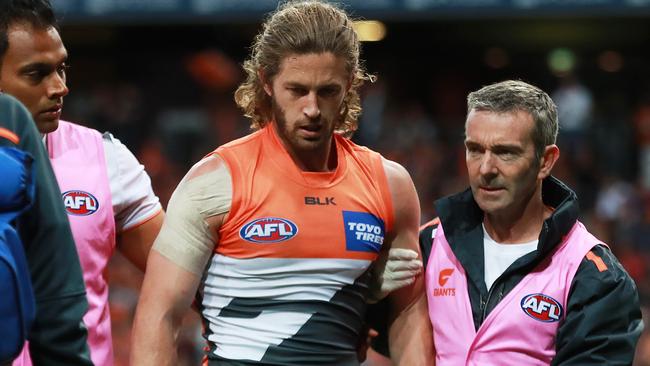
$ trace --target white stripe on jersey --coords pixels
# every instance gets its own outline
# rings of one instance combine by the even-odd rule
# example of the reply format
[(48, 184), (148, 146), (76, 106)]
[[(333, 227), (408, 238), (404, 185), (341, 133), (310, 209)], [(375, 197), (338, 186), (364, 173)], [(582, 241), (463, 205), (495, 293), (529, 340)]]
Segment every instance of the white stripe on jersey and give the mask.
[[(237, 259), (215, 254), (208, 267), (204, 290), (205, 295), (213, 295), (222, 297), (257, 298), (266, 298), (276, 300), (319, 300), (328, 301), (342, 286), (353, 284), (358, 277), (366, 271), (370, 264), (371, 260), (341, 259), (277, 258), (263, 258)], [(210, 307), (213, 305), (204, 301), (204, 306)]]
[(284, 340), (294, 335), (309, 319), (313, 314), (291, 312), (271, 312), (263, 311), (259, 316), (253, 319), (219, 317), (215, 318), (216, 324), (211, 318), (209, 326), (212, 333), (207, 339), (217, 345), (214, 354), (227, 359), (260, 361), (266, 352), (269, 346), (277, 346)]
[(255, 318), (221, 317), (219, 312), (235, 298), (241, 298), (296, 301), (303, 300), (329, 301), (341, 288), (354, 283), (357, 278), (365, 272), (370, 264), (370, 260), (334, 259), (309, 259), (265, 258), (237, 259), (215, 254), (207, 270), (203, 290), (203, 315), (206, 319), (211, 333), (208, 337), (209, 341), (216, 345), (215, 355), (228, 359), (260, 361), (270, 346), (279, 345), (282, 341), (295, 335), (310, 318), (312, 313), (273, 310), (263, 311)]

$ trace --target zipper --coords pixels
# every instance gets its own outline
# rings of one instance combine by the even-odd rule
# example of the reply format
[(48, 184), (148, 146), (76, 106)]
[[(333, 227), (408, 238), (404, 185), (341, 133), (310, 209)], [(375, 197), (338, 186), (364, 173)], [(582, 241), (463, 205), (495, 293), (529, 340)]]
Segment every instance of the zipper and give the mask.
[[(493, 291), (492, 290), (496, 288), (496, 285), (500, 285), (504, 273), (497, 278), (489, 290), (485, 302), (483, 302), (483, 298), (481, 294), (481, 301), (480, 308), (482, 312), (479, 324), (479, 328), (484, 321), (487, 315), (487, 311), (490, 303), (490, 299)], [(544, 222), (542, 228), (539, 238), (538, 247), (538, 256), (540, 251), (539, 243), (543, 243), (542, 238), (545, 241), (548, 230), (548, 226), (546, 222)], [(502, 301), (503, 295), (503, 287), (499, 294), (498, 302)]]
[[(494, 289), (495, 288), (494, 283), (493, 285), (490, 290), (489, 290), (484, 304), (482, 313), (481, 318), (479, 324), (479, 329), (486, 317), (487, 309), (489, 305), (490, 298), (492, 293), (492, 289)], [(495, 281), (495, 285), (498, 281), (498, 278), (496, 283)]]

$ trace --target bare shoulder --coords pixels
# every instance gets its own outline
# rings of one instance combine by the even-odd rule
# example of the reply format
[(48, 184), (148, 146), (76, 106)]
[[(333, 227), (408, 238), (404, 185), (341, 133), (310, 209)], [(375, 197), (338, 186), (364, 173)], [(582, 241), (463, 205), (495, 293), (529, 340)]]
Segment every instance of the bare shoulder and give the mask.
[(413, 185), (411, 177), (407, 170), (400, 164), (394, 161), (382, 158), (383, 167), (386, 175), (391, 192), (394, 196), (397, 193), (402, 192), (406, 190), (410, 191)]
[(396, 162), (384, 158), (382, 160), (392, 200), (393, 210), (395, 217), (395, 229), (398, 231), (405, 229), (411, 230), (414, 228), (416, 234), (420, 218), (420, 210), (419, 199), (413, 182), (408, 172), (403, 166)]

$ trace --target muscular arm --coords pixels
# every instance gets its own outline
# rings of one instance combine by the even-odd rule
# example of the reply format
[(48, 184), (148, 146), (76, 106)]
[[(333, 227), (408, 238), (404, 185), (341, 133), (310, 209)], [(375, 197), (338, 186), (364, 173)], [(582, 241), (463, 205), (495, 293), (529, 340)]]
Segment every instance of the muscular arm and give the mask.
[(131, 365), (178, 365), (177, 350), (177, 337), (183, 316), (192, 303), (200, 280), (199, 276), (184, 269), (154, 249), (149, 256), (148, 267), (144, 280), (136, 313), (133, 331), (133, 343), (131, 357)]
[(65, 210), (61, 200), (60, 191), (39, 134), (28, 112), (12, 98), (0, 94), (0, 127), (4, 127), (20, 137), (19, 147), (34, 157), (36, 193), (35, 204), (17, 221), (23, 245), (24, 244), (37, 305), (36, 317), (30, 335), (30, 354), (34, 365), (92, 365), (87, 346), (87, 333), (82, 318), (88, 308), (81, 269), (76, 249)]
[[(204, 160), (193, 167), (177, 188), (168, 206), (167, 217), (150, 253), (145, 276), (134, 322), (131, 365), (177, 365), (177, 337), (182, 318), (189, 308), (194, 298), (201, 279), (201, 275), (218, 239), (218, 231), (230, 205), (228, 190), (220, 190), (220, 183), (229, 182), (229, 173), (219, 158), (212, 157)], [(215, 200), (215, 196), (221, 196), (226, 198)]]
[[(388, 296), (389, 306), (389, 338), (390, 354), (395, 365), (432, 365), (433, 359), (432, 330), (428, 319), (426, 298), (424, 290), (424, 279), (422, 275), (418, 275), (412, 284), (395, 291)], [(420, 216), (419, 202), (415, 188), (407, 171), (397, 163), (385, 160), (384, 165), (390, 189), (395, 213), (394, 228), (388, 242), (391, 249), (398, 248), (409, 249), (419, 253), (418, 242), (418, 231)]]
[(160, 210), (152, 218), (137, 226), (129, 229), (119, 234), (117, 240), (119, 249), (123, 255), (137, 267), (144, 272), (146, 268), (147, 259), (155, 239), (160, 231), (165, 216), (164, 211)]

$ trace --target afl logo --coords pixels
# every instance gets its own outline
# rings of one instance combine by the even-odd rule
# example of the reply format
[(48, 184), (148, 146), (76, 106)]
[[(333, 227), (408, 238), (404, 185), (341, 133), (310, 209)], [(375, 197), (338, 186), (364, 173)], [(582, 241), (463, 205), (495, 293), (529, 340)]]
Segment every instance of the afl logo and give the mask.
[(275, 243), (288, 240), (295, 236), (298, 232), (297, 226), (288, 219), (268, 217), (254, 220), (246, 224), (241, 228), (239, 233), (241, 238), (247, 241), (255, 243)]
[(68, 214), (80, 216), (85, 216), (90, 215), (97, 211), (99, 207), (98, 200), (91, 194), (87, 192), (78, 190), (70, 190), (62, 194), (64, 205)]
[(563, 313), (563, 308), (559, 302), (551, 297), (540, 293), (528, 295), (522, 298), (521, 305), (522, 310), (529, 316), (541, 322), (555, 322), (559, 321)]

